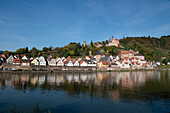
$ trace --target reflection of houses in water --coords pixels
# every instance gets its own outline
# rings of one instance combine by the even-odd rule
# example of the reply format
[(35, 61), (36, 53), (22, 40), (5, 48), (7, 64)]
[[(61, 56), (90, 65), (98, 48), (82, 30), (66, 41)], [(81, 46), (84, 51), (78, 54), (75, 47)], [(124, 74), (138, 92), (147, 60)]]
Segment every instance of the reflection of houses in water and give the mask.
[(86, 86), (92, 83), (95, 85), (103, 87), (104, 86), (111, 86), (114, 84), (123, 86), (131, 89), (135, 86), (137, 86), (144, 85), (145, 81), (149, 79), (154, 79), (161, 80), (159, 79), (163, 76), (160, 76), (160, 72), (148, 71), (138, 71), (134, 72), (109, 72), (91, 73), (53, 73), (36, 75), (24, 74), (0, 74), (0, 85), (3, 86), (10, 86), (12, 85), (17, 86), (24, 83), (24, 84), (29, 82), (34, 85), (38, 83), (40, 85), (47, 81), (48, 84), (52, 85), (56, 84), (58, 85), (62, 83), (68, 83), (68, 84), (76, 82), (79, 83), (85, 83)]
[(87, 75), (83, 73), (83, 74), (80, 75), (80, 77), (83, 83), (84, 82), (87, 80)]
[(79, 79), (79, 75), (78, 74), (74, 74), (73, 78), (74, 80), (74, 82), (80, 82)]
[(5, 82), (5, 86), (7, 86), (11, 87), (12, 85), (12, 81), (8, 79), (6, 79)]
[(29, 82), (29, 75), (28, 74), (24, 74), (20, 76), (21, 83), (22, 82)]
[(20, 84), (19, 78), (20, 80), (19, 75), (15, 74), (13, 74), (12, 77), (12, 84), (15, 86), (19, 86)]
[(54, 85), (56, 82), (56, 76), (54, 75), (51, 75), (47, 76), (47, 83), (51, 85)]
[(132, 87), (137, 86), (144, 85), (144, 84), (146, 80), (146, 73), (145, 71), (142, 71), (138, 72), (120, 72), (114, 75), (113, 73), (111, 76), (112, 77), (114, 77), (114, 81), (117, 85), (121, 85), (121, 86), (129, 88), (134, 88)]
[(62, 83), (64, 83), (64, 76), (62, 75), (56, 75), (56, 84), (58, 85)]
[(38, 80), (38, 75), (36, 75), (31, 77), (30, 78), (31, 85), (32, 84), (34, 85), (37, 84)]
[(66, 80), (67, 78), (68, 83), (72, 83), (71, 82), (73, 78), (73, 75), (66, 75)]
[(5, 86), (11, 87), (12, 85), (11, 75), (7, 75), (7, 77), (6, 75), (4, 80), (5, 82)]
[(46, 78), (45, 75), (39, 75), (38, 82), (39, 85), (42, 85), (45, 81)]

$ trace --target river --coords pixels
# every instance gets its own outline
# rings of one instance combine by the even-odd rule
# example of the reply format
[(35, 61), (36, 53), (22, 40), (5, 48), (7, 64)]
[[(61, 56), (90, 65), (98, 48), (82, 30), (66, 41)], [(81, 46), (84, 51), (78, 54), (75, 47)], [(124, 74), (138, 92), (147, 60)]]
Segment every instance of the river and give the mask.
[(0, 73), (0, 113), (9, 113), (13, 112), (18, 113), (54, 113), (96, 113), (121, 112), (148, 113), (158, 113), (162, 112), (169, 113), (170, 111), (170, 71), (166, 70), (160, 71), (150, 71), (116, 72), (100, 72), (78, 73), (71, 72), (69, 73), (19, 73)]

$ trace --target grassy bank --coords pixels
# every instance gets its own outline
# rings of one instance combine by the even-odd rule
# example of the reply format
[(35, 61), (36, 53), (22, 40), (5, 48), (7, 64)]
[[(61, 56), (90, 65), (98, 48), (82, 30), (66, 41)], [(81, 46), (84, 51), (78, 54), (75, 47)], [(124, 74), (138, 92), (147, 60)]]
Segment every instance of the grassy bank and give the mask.
[(157, 67), (160, 69), (170, 69), (170, 65), (166, 65), (162, 66)]

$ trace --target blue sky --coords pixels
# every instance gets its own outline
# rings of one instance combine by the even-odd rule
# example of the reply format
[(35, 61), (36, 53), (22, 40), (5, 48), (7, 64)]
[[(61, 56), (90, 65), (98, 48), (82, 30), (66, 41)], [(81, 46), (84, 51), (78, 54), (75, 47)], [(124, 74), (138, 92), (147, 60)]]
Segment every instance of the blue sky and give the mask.
[(89, 44), (91, 40), (96, 41), (102, 41), (107, 39), (112, 36), (118, 39), (128, 36), (149, 36), (159, 37), (163, 35), (170, 35), (170, 0), (0, 0), (0, 50), (7, 50), (14, 51), (19, 48), (28, 47), (30, 48), (35, 47), (41, 49), (45, 46), (61, 47), (71, 42), (79, 42), (82, 44), (84, 40)]

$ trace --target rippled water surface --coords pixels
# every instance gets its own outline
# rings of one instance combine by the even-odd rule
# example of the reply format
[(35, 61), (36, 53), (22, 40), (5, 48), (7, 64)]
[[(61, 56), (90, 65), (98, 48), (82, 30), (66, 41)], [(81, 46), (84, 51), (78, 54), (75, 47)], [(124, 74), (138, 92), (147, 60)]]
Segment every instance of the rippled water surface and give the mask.
[(38, 112), (47, 113), (49, 112), (54, 113), (61, 113), (59, 112), (68, 113), (88, 113), (93, 112), (91, 113), (123, 112), (144, 113), (158, 112), (158, 113), (162, 112), (169, 113), (170, 111), (170, 71), (149, 71), (127, 72), (117, 72), (85, 73), (32, 73), (28, 74), (20, 73), (0, 73), (0, 113), (17, 112), (30, 113), (30, 112), (34, 113)]

